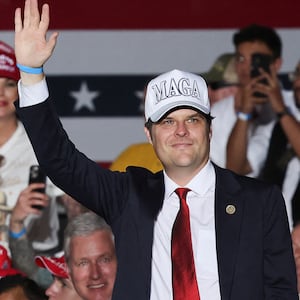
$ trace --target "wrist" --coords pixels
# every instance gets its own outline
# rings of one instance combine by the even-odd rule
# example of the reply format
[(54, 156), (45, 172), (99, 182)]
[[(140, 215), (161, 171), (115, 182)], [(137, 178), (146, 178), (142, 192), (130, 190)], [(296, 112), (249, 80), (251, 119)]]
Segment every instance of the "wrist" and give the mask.
[(40, 82), (44, 79), (44, 73), (40, 74), (29, 74), (24, 72), (20, 72), (20, 74), (21, 82), (23, 86), (31, 86)]
[(9, 236), (14, 239), (18, 239), (22, 237), (26, 234), (26, 230), (24, 226), (20, 231), (16, 232), (11, 230), (9, 230)]
[(238, 112), (237, 113), (237, 118), (240, 120), (244, 121), (248, 121), (252, 119), (252, 113), (245, 113), (240, 111)]
[(280, 120), (283, 116), (287, 115), (291, 115), (291, 112), (289, 108), (288, 107), (284, 107), (284, 109), (276, 113), (277, 119)]
[(27, 85), (31, 85), (41, 81), (44, 78), (43, 67), (30, 67), (22, 65), (17, 63), (17, 66), (20, 72), (20, 76), (21, 78), (22, 84)]
[(10, 219), (9, 226), (9, 230), (13, 232), (17, 232), (21, 231), (24, 227), (24, 223), (23, 220), (14, 219)]
[(23, 225), (24, 220), (20, 219), (15, 219), (11, 218), (10, 220), (10, 224), (14, 224)]
[(32, 74), (42, 74), (43, 72), (43, 67), (31, 67), (22, 65), (18, 63), (16, 64), (19, 70), (25, 73)]

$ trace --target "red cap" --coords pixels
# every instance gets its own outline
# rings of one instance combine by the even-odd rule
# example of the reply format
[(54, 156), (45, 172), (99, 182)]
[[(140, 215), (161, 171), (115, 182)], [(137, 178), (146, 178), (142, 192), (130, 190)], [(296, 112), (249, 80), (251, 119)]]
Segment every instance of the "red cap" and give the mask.
[(12, 268), (12, 265), (10, 257), (9, 257), (6, 249), (4, 246), (0, 245), (0, 278), (10, 275), (20, 274), (23, 275), (23, 273), (18, 270)]
[(60, 257), (61, 258), (52, 257), (40, 256), (36, 256), (35, 259), (36, 264), (40, 267), (48, 269), (48, 271), (52, 274), (57, 277), (65, 278), (69, 278), (68, 277), (67, 269), (65, 261), (64, 256)]
[(2, 41), (0, 41), (0, 77), (4, 77), (12, 79), (16, 81), (20, 80), (20, 74), (19, 70), (16, 65), (16, 59), (14, 49), (7, 44)]

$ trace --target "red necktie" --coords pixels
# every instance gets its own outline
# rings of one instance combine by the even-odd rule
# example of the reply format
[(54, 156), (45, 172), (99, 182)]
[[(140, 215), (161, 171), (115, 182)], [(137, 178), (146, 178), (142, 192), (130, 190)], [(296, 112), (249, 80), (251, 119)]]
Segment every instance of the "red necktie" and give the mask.
[(180, 209), (175, 220), (172, 231), (172, 243), (171, 247), (172, 259), (172, 273), (173, 295), (173, 300), (200, 300), (195, 270), (191, 236), (189, 209), (186, 203), (186, 195), (190, 190), (186, 188), (179, 188), (175, 190), (180, 199)]

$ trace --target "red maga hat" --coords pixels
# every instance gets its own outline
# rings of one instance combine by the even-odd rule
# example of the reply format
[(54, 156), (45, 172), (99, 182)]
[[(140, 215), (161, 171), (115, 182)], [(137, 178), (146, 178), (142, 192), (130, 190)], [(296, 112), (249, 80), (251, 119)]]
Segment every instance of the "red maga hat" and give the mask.
[(12, 79), (16, 81), (20, 80), (20, 74), (19, 70), (16, 65), (16, 59), (14, 49), (10, 46), (2, 41), (0, 41), (0, 77), (4, 77)]
[(10, 258), (6, 249), (3, 245), (0, 245), (0, 278), (5, 277), (9, 275), (13, 275), (18, 274), (24, 275), (23, 273), (16, 269), (12, 268), (12, 263)]
[(64, 256), (58, 258), (54, 257), (38, 256), (36, 256), (35, 259), (36, 264), (40, 267), (45, 268), (52, 274), (57, 277), (65, 278), (69, 278), (68, 277), (67, 269), (65, 261)]

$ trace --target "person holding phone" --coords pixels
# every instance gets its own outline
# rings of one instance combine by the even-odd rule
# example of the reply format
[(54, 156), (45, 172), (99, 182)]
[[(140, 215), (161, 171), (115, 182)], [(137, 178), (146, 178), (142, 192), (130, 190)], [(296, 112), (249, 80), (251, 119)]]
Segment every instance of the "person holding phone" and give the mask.
[[(234, 103), (237, 113), (231, 117), (234, 121), (227, 145), (227, 167), (241, 174), (256, 177), (277, 184), (283, 192), (289, 219), (290, 231), (300, 219), (299, 204), (294, 203), (298, 183), (299, 165), (298, 158), (300, 154), (299, 143), (300, 139), (299, 92), (299, 86), (298, 65), (293, 75), (293, 91), (282, 90), (277, 74), (281, 65), (281, 43), (279, 37), (273, 29), (264, 27), (250, 26), (237, 33), (234, 40), (237, 52), (237, 72), (242, 83), (239, 91), (245, 91), (234, 99)], [(216, 118), (217, 125), (220, 113)]]
[(224, 99), (212, 106), (212, 114), (215, 118), (212, 129), (215, 134), (212, 136), (211, 147), (211, 159), (221, 166), (226, 167), (240, 174), (254, 177), (258, 176), (266, 157), (270, 138), (273, 125), (276, 118), (276, 114), (285, 110), (285, 99), (289, 97), (287, 92), (282, 90), (280, 82), (277, 75), (282, 64), (282, 43), (279, 35), (273, 28), (256, 24), (252, 24), (241, 29), (234, 34), (233, 39), (235, 47), (236, 63), (236, 70), (239, 82), (238, 90), (235, 96)]
[[(15, 14), (15, 43), (18, 62), (21, 69), (20, 98), (16, 105), (43, 168), (50, 177), (75, 199), (104, 218), (114, 231), (118, 268), (112, 299), (136, 299), (141, 300), (174, 299), (205, 300), (218, 299), (245, 300), (298, 299), (295, 266), (284, 201), (277, 187), (221, 168), (212, 163), (209, 158), (212, 119), (206, 84), (202, 76), (176, 69), (161, 74), (150, 81), (147, 86), (145, 100), (145, 133), (163, 165), (163, 171), (155, 173), (141, 167), (128, 167), (125, 173), (103, 168), (76, 149), (63, 128), (48, 92), (43, 66), (50, 57), (55, 47), (58, 33), (54, 32), (47, 38), (50, 16), (48, 4), (42, 5), (40, 13), (38, 0), (26, 0), (24, 10), (17, 8)], [(35, 95), (34, 99), (26, 98), (26, 91)], [(79, 267), (89, 265), (86, 259)]]
[(277, 114), (277, 118), (272, 130), (271, 137), (267, 151), (267, 157), (259, 176), (259, 178), (278, 185), (282, 191), (285, 199), (291, 230), (295, 226), (299, 226), (300, 218), (300, 63), (298, 63), (294, 71), (291, 73), (292, 89), (290, 93), (289, 103), (285, 102), (286, 106), (282, 108), (282, 111)]
[[(34, 258), (38, 253), (32, 246), (32, 242), (27, 235), (26, 229), (24, 226), (24, 220), (31, 214), (42, 216), (43, 211), (39, 208), (47, 207), (48, 203), (47, 195), (35, 191), (43, 187), (43, 184), (39, 183), (33, 183), (24, 190), (22, 191), (18, 200), (12, 211), (9, 226), (10, 235), (9, 238), (9, 247), (14, 265), (30, 278), (34, 280), (40, 285), (46, 288), (51, 284), (52, 278), (49, 273), (41, 271), (34, 263)], [(66, 194), (64, 194), (60, 199), (64, 207), (66, 208), (67, 220), (68, 221), (83, 213), (89, 211), (79, 203)], [(60, 250), (54, 255), (58, 255), (62, 250), (62, 246)]]
[[(227, 145), (226, 167), (244, 175), (250, 174), (257, 177), (266, 158), (271, 132), (277, 113), (285, 110), (284, 97), (287, 98), (286, 92), (282, 92), (281, 85), (278, 77), (278, 73), (282, 64), (281, 52), (282, 50), (282, 44), (279, 36), (273, 28), (253, 26), (251, 31), (243, 28), (234, 38), (236, 49), (236, 69), (242, 86), (236, 96), (235, 103), (237, 111), (237, 118), (229, 137)], [(248, 35), (253, 40), (246, 39)], [(255, 37), (255, 29), (257, 33)]]
[[(26, 218), (23, 219), (21, 230), (25, 227), (36, 251), (48, 251), (55, 248), (58, 244), (58, 237), (59, 223), (57, 211), (56, 200), (57, 196), (63, 195), (63, 192), (52, 184), (48, 178), (47, 184), (47, 194), (34, 192), (34, 188), (46, 188), (46, 184), (29, 184), (30, 171), (30, 167), (38, 164), (34, 151), (26, 133), (22, 123), (17, 117), (15, 108), (13, 103), (18, 97), (17, 83), (20, 77), (19, 71), (16, 65), (16, 61), (14, 49), (4, 41), (0, 41), (0, 154), (1, 158), (0, 167), (0, 189), (6, 200), (6, 204), (12, 210), (20, 198), (24, 209), (25, 202), (27, 207), (22, 213), (22, 218), (26, 213)], [(30, 204), (34, 202), (39, 203), (44, 207), (43, 211), (33, 210)], [(9, 214), (5, 223), (9, 223), (10, 216)], [(15, 231), (19, 235), (21, 231)]]

